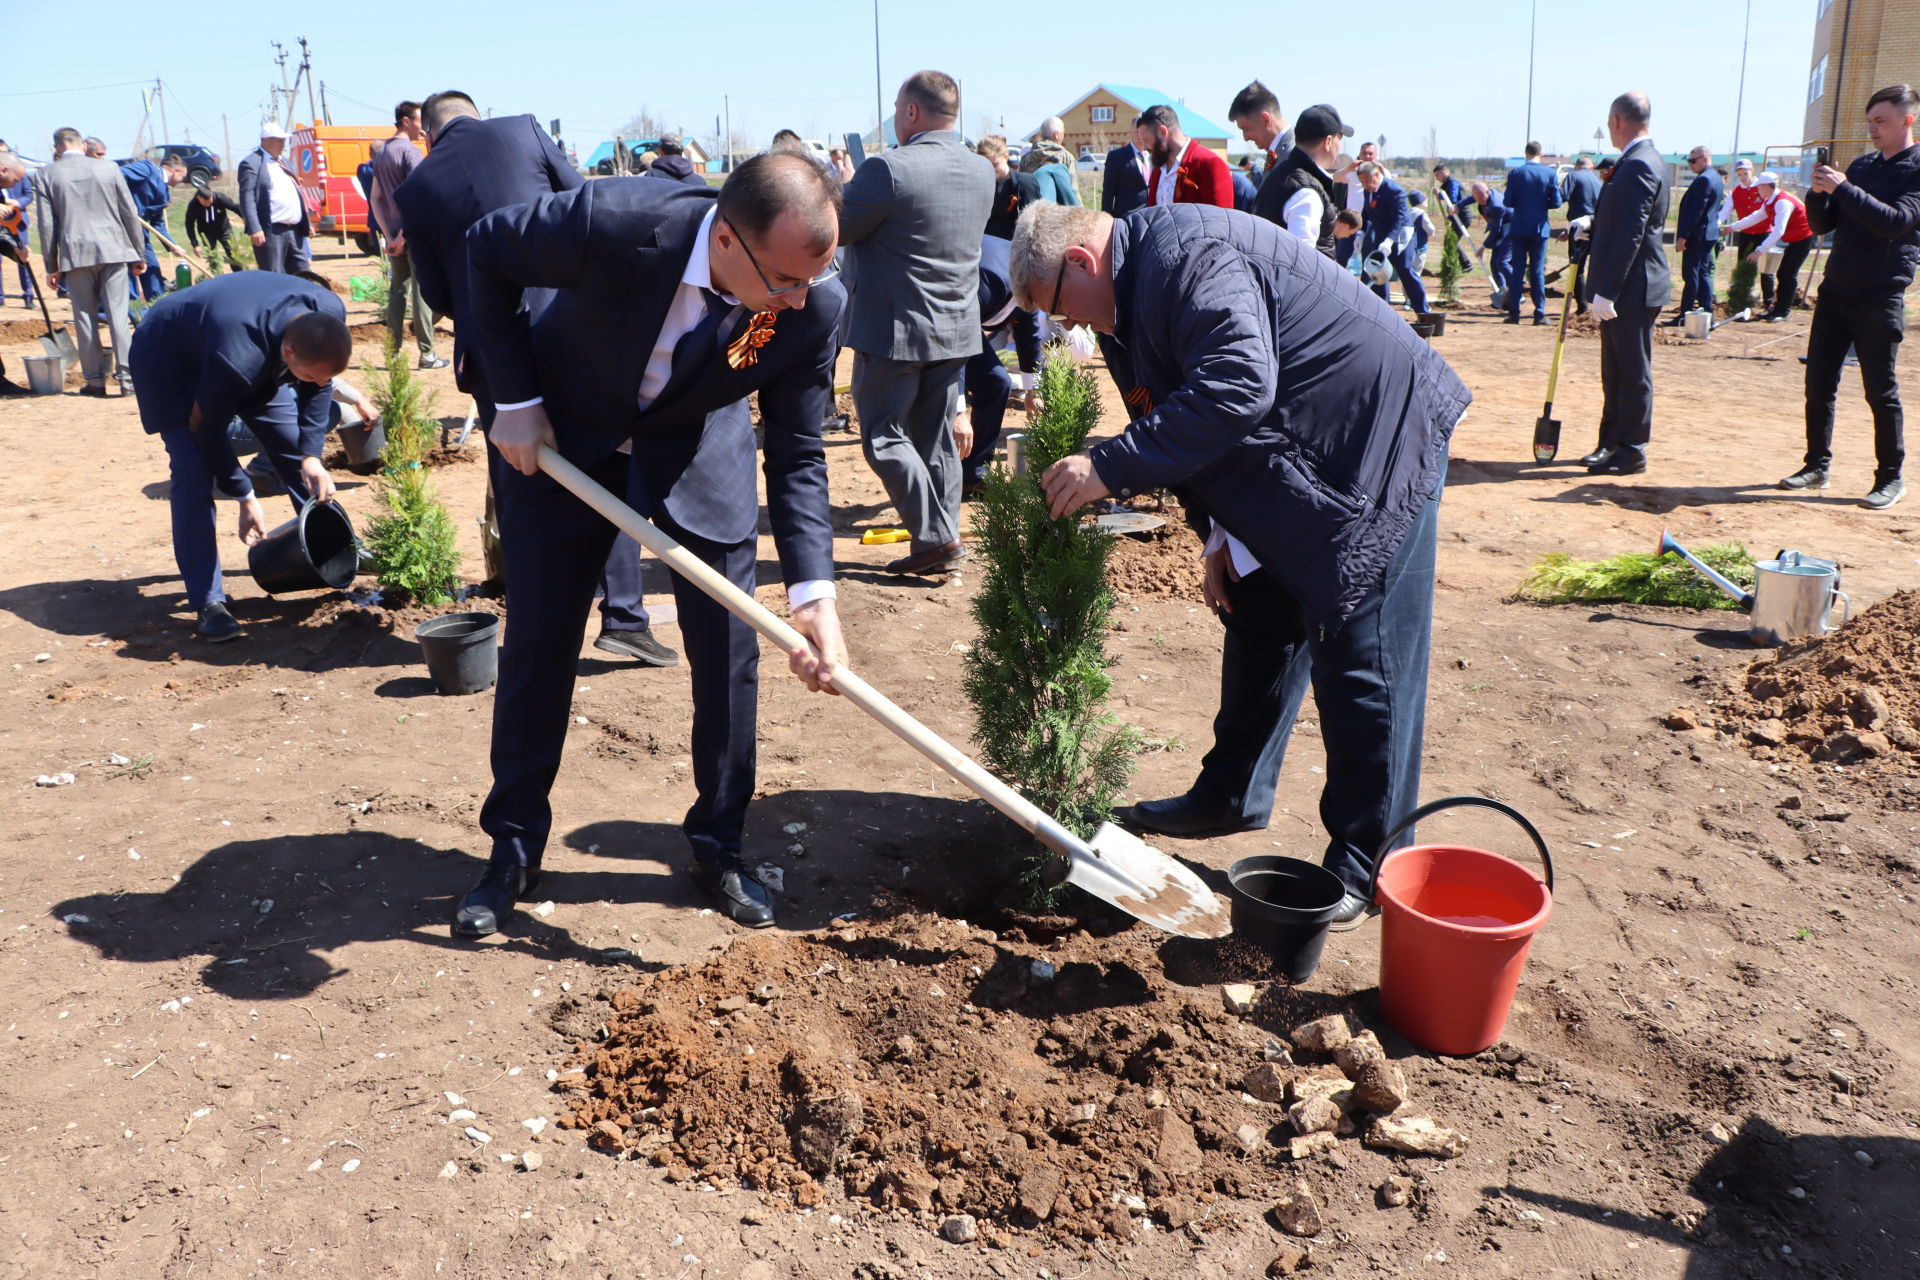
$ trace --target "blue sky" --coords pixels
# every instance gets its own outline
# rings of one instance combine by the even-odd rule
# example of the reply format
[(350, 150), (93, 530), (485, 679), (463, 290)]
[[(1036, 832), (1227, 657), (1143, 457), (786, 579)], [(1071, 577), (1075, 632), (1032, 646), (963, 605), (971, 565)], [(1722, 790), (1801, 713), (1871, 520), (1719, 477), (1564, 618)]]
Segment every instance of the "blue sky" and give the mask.
[[(497, 113), (559, 117), (582, 156), (643, 107), (696, 135), (710, 134), (730, 95), (733, 129), (762, 145), (782, 125), (816, 137), (874, 124), (874, 24), (872, 0), (668, 6), (573, 0), (539, 6), (490, 0), (417, 8), (410, 28), (378, 6), (329, 20), (321, 8), (278, 22), (261, 10), (164, 10), (126, 0), (94, 0), (82, 24), (65, 5), (16, 4), (8, 20), (8, 67), (0, 86), (0, 134), (28, 154), (44, 154), (51, 129), (68, 123), (104, 138), (117, 156), (130, 149), (142, 109), (138, 80), (166, 80), (171, 133), (220, 147), (223, 112), (237, 153), (249, 148), (276, 72), (268, 40), (307, 36), (337, 123), (387, 123), (392, 101), (457, 86)], [(1156, 87), (1222, 124), (1233, 92), (1257, 75), (1277, 90), (1289, 119), (1304, 104), (1331, 101), (1364, 136), (1387, 135), (1389, 154), (1418, 153), (1431, 126), (1443, 154), (1518, 153), (1526, 128), (1529, 8), (1520, 0), (1452, 6), (1384, 0), (1365, 5), (1182, 6), (1124, 0), (1043, 10), (1024, 5), (905, 7), (880, 0), (880, 52), (885, 101), (903, 76), (930, 64), (962, 80), (968, 133), (1001, 127), (1018, 136), (1101, 81)], [(1655, 102), (1654, 138), (1669, 152), (1706, 142), (1719, 152), (1732, 146), (1743, 0), (1704, 0), (1681, 7), (1658, 0), (1620, 0), (1600, 7), (1544, 1), (1539, 8), (1532, 132), (1553, 150), (1589, 147), (1611, 96), (1627, 87), (1645, 89)], [(1741, 139), (1743, 149), (1800, 142), (1815, 0), (1754, 0)], [(83, 57), (58, 54), (77, 39), (86, 41)]]

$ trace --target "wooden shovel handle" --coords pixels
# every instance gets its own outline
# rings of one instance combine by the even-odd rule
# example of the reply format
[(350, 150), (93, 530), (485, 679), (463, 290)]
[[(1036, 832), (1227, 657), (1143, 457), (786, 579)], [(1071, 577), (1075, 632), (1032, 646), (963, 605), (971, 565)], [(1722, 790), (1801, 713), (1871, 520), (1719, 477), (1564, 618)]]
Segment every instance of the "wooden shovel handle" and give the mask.
[(210, 280), (216, 278), (215, 273), (200, 260), (174, 242), (161, 231), (150, 224), (144, 224), (148, 231), (164, 245), (199, 271)]
[[(538, 451), (538, 463), (546, 473), (714, 600), (786, 651), (813, 651), (809, 640), (547, 445)], [(832, 684), (842, 695), (1038, 839), (1063, 856), (1097, 857), (1083, 841), (842, 665), (832, 668)]]

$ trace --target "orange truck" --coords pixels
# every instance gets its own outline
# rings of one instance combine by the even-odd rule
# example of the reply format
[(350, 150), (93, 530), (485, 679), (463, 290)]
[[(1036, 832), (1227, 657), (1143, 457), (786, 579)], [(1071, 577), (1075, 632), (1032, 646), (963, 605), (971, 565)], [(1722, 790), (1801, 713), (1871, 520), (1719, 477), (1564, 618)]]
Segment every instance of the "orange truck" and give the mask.
[[(371, 159), (373, 148), (393, 135), (392, 126), (353, 126), (310, 124), (293, 127), (289, 151), (296, 178), (314, 218), (315, 235), (330, 234), (352, 239), (363, 252), (371, 255), (378, 252), (369, 217), (369, 202), (358, 176), (358, 168)], [(424, 155), (426, 148), (423, 141), (417, 144)]]

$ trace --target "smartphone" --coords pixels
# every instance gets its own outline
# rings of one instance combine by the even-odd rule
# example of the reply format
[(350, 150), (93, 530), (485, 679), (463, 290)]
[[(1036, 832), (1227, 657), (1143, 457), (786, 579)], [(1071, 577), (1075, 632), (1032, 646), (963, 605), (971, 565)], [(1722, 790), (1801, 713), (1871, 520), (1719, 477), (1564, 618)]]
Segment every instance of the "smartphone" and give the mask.
[(1830, 165), (1830, 149), (1825, 146), (1816, 147), (1816, 165), (1819, 167), (1826, 167)]

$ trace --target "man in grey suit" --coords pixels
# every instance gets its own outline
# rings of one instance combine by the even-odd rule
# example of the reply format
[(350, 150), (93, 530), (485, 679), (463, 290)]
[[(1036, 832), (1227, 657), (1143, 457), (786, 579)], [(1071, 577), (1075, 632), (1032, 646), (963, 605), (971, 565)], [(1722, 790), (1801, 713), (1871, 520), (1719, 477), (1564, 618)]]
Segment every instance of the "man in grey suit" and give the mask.
[(106, 364), (98, 335), (98, 312), (105, 309), (112, 341), (117, 377), (124, 395), (133, 389), (126, 359), (129, 346), (129, 275), (145, 272), (144, 229), (119, 168), (109, 160), (87, 157), (80, 131), (64, 127), (53, 134), (54, 161), (41, 168), (33, 178), (47, 288), (65, 287), (72, 303), (78, 351), (85, 381), (82, 395), (105, 396)]
[(896, 95), (894, 122), (901, 146), (869, 158), (845, 187), (840, 240), (850, 246), (857, 278), (848, 343), (855, 351), (852, 388), (867, 458), (912, 537), (910, 554), (884, 566), (891, 574), (930, 573), (947, 569), (964, 555), (958, 535), (962, 475), (951, 432), (966, 362), (980, 347), (978, 288), (981, 232), (991, 208), (996, 181), (991, 164), (967, 148), (954, 128), (959, 110), (959, 88), (949, 75), (923, 70), (906, 79)]
[(1669, 206), (1669, 168), (1650, 138), (1650, 102), (1644, 93), (1628, 92), (1613, 100), (1607, 122), (1614, 144), (1623, 150), (1611, 178), (1603, 187), (1589, 225), (1572, 229), (1591, 238), (1591, 252), (1583, 274), (1583, 289), (1594, 317), (1601, 322), (1601, 373), (1604, 397), (1597, 449), (1581, 460), (1591, 475), (1631, 475), (1646, 471), (1645, 447), (1651, 436), (1653, 401), (1651, 350), (1655, 319), (1671, 296), (1671, 272), (1661, 243)]
[(258, 149), (242, 159), (238, 167), (239, 202), (259, 269), (293, 274), (309, 269), (311, 224), (306, 203), (283, 157), (289, 136), (277, 123), (263, 125)]

